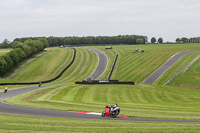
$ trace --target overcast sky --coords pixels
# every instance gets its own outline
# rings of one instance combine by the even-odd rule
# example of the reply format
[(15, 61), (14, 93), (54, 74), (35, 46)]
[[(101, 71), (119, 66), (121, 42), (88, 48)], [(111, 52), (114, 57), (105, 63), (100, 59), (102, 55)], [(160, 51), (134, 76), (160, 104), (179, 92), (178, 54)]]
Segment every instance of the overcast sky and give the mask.
[(6, 38), (11, 41), (15, 38), (21, 37), (50, 36), (93, 36), (106, 35), (110, 36), (115, 35), (123, 35), (130, 34), (145, 35), (150, 39), (152, 37), (163, 37), (164, 41), (174, 41), (178, 37), (193, 37), (200, 36), (200, 0), (0, 0), (0, 43)]

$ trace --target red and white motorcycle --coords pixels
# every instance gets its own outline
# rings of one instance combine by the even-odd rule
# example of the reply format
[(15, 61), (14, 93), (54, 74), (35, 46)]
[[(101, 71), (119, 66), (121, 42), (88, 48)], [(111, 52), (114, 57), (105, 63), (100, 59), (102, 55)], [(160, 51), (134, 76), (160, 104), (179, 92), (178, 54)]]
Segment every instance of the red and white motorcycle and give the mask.
[(112, 117), (113, 118), (117, 117), (120, 112), (120, 107), (116, 104), (112, 105), (114, 106), (110, 105), (105, 106), (105, 110), (103, 111), (101, 116), (103, 117), (108, 116)]

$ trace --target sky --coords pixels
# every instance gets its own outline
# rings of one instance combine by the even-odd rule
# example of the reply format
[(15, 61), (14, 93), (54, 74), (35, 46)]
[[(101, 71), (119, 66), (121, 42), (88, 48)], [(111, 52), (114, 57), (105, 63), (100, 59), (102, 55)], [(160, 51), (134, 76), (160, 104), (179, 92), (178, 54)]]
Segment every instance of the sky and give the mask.
[(68, 36), (104, 36), (127, 35), (146, 35), (150, 40), (153, 36), (157, 38), (162, 37), (165, 42), (170, 41), (174, 42), (177, 37), (200, 37), (200, 0), (0, 0), (0, 43), (5, 39), (11, 41), (16, 38), (23, 37), (35, 37), (46, 36), (44, 37), (55, 36), (61, 37)]

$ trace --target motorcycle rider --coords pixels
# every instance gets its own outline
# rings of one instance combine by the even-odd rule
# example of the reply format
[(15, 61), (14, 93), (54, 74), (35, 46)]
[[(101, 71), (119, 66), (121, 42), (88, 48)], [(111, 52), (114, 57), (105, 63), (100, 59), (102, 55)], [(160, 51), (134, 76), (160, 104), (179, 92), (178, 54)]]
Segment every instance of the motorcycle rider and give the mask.
[(108, 105), (104, 108), (107, 109), (102, 112), (102, 117), (109, 116), (113, 117), (113, 118), (117, 116), (120, 112), (120, 107), (116, 104), (112, 105)]

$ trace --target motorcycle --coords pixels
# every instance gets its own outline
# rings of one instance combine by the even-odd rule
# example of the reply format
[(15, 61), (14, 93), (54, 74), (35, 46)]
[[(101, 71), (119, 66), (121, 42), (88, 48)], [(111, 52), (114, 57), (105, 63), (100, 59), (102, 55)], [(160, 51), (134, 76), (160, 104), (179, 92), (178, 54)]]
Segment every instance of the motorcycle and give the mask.
[(113, 118), (117, 117), (120, 112), (120, 107), (116, 104), (112, 105), (114, 106), (110, 105), (105, 106), (105, 110), (103, 111), (101, 115), (102, 117), (109, 116)]

